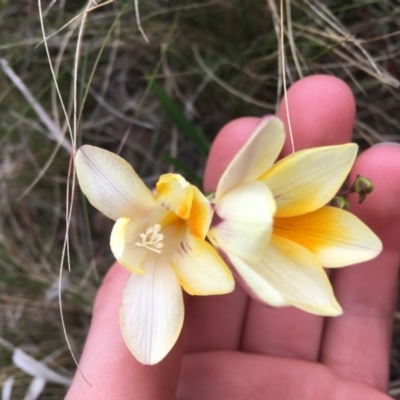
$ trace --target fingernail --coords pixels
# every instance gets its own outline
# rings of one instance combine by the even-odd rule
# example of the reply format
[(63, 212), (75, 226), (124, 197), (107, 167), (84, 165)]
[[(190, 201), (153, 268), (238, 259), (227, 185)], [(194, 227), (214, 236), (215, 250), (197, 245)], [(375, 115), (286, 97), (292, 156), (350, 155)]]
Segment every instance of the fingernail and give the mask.
[(265, 115), (260, 118), (260, 122), (267, 120), (274, 116), (273, 114), (267, 114)]
[(271, 114), (267, 114), (261, 117), (260, 118), (258, 123), (257, 126), (266, 124), (270, 119), (275, 117), (276, 119), (277, 117), (278, 116)]
[(380, 143), (375, 144), (371, 147), (387, 146), (400, 147), (400, 143), (396, 142), (382, 142)]

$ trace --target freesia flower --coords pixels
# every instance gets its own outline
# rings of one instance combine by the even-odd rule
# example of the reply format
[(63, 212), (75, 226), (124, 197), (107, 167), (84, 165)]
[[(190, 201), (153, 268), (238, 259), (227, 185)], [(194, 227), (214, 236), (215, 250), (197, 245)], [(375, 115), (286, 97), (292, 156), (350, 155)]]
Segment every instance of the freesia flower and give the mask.
[(382, 248), (381, 242), (369, 228), (350, 212), (326, 205), (341, 187), (355, 160), (358, 146), (349, 144), (316, 148), (296, 152), (274, 163), (282, 148), (285, 138), (283, 123), (278, 118), (270, 116), (259, 124), (245, 145), (232, 161), (222, 176), (211, 201), (215, 204), (215, 212), (208, 237), (224, 259), (234, 271), (237, 278), (253, 297), (272, 306), (283, 306), (290, 305), (315, 314), (332, 316), (341, 314), (341, 308), (334, 296), (332, 288), (323, 267), (336, 268), (369, 260), (378, 255)]
[(96, 147), (85, 145), (76, 153), (75, 162), (78, 179), (82, 190), (92, 205), (110, 218), (116, 221), (111, 234), (110, 245), (116, 260), (131, 272), (125, 287), (120, 315), (121, 332), (128, 347), (135, 357), (144, 364), (155, 364), (165, 357), (178, 338), (183, 323), (184, 311), (182, 288), (188, 293), (194, 295), (224, 294), (232, 291), (234, 287), (234, 279), (229, 269), (209, 242), (205, 241), (213, 213), (210, 203), (198, 189), (190, 184), (179, 174), (168, 174), (161, 176), (156, 186), (156, 195), (149, 190), (126, 161), (117, 155)]

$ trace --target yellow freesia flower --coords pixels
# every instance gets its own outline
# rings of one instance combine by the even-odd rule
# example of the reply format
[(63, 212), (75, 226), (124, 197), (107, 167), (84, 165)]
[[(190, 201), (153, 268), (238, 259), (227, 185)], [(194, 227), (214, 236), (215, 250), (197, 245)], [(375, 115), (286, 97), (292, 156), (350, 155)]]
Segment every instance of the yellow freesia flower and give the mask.
[(218, 250), (221, 256), (234, 271), (237, 278), (253, 297), (272, 306), (291, 305), (315, 314), (332, 316), (341, 314), (341, 308), (334, 296), (332, 287), (322, 267), (335, 268), (370, 260), (380, 253), (382, 245), (378, 237), (363, 223), (349, 212), (326, 205), (337, 193), (351, 169), (357, 153), (357, 145), (351, 144), (315, 148), (296, 152), (274, 164), (283, 146), (285, 135), (283, 124), (278, 118), (270, 116), (259, 124), (248, 141), (227, 168), (220, 180), (212, 201), (215, 206), (215, 212), (208, 236), (209, 240)]
[(179, 174), (168, 174), (161, 176), (156, 186), (156, 195), (149, 190), (126, 161), (117, 155), (96, 147), (85, 145), (79, 149), (75, 158), (75, 163), (78, 179), (82, 190), (92, 205), (110, 218), (116, 221), (111, 236), (110, 244), (114, 255), (119, 262), (132, 273), (125, 286), (120, 314), (120, 324), (123, 337), (132, 354), (143, 364), (155, 364), (165, 357), (176, 341), (181, 330), (184, 316), (184, 310), (182, 288), (191, 295), (225, 294), (232, 291), (234, 287), (234, 279), (230, 271), (211, 244), (204, 240), (214, 213), (210, 203), (198, 189), (190, 184)]

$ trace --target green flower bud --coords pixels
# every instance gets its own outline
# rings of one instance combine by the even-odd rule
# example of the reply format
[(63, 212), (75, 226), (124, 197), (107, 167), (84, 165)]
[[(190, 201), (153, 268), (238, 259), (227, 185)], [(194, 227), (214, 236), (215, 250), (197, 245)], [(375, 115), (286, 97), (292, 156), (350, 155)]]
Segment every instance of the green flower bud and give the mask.
[(346, 210), (349, 210), (350, 206), (348, 201), (345, 197), (341, 196), (336, 196), (331, 200), (330, 204), (331, 206)]
[(372, 182), (367, 178), (358, 175), (355, 180), (350, 190), (351, 192), (355, 192), (359, 195), (359, 199), (358, 202), (361, 203), (364, 201), (368, 194), (372, 192), (374, 188)]

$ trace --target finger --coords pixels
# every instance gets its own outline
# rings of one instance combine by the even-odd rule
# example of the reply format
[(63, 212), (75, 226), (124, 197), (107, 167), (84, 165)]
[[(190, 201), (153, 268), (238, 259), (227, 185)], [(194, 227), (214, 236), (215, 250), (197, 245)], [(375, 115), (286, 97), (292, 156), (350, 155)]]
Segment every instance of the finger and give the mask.
[(294, 360), (236, 352), (214, 352), (185, 355), (182, 371), (182, 378), (179, 385), (177, 399), (182, 400), (218, 400), (222, 399), (241, 400), (248, 398), (255, 400), (308, 400), (313, 399), (336, 400), (390, 400), (389, 397), (361, 383), (342, 378), (331, 371), (325, 366), (300, 360)]
[[(188, 352), (223, 349), (228, 350), (233, 350), (239, 347), (243, 322), (248, 297), (240, 286), (237, 284), (233, 293), (221, 296), (193, 297), (187, 296), (185, 303), (185, 321), (183, 329), (184, 349)], [(259, 118), (247, 117), (234, 120), (223, 127), (217, 136), (212, 146), (205, 170), (204, 185), (206, 192), (215, 190), (218, 180), (233, 157), (246, 141), (255, 127), (259, 122)]]
[(210, 192), (215, 191), (218, 181), (230, 162), (236, 154), (245, 143), (260, 120), (259, 118), (251, 117), (244, 117), (232, 121), (225, 125), (220, 131), (216, 137), (212, 145), (205, 169), (204, 180), (204, 188), (206, 192)]
[(154, 400), (175, 399), (175, 395), (180, 368), (181, 353), (179, 346), (175, 346), (169, 355), (161, 362), (154, 366), (145, 366), (136, 361), (125, 345), (120, 332), (119, 321), (119, 309), (121, 305), (122, 294), (129, 272), (116, 263), (109, 271), (97, 295), (93, 311), (93, 316), (88, 336), (79, 365), (80, 371), (76, 373), (71, 387), (65, 400), (118, 400), (141, 399)]
[(356, 162), (351, 178), (354, 179), (357, 174), (370, 178), (374, 185), (374, 192), (360, 205), (356, 204), (356, 198), (352, 199), (351, 210), (363, 220), (382, 239), (384, 250), (376, 259), (365, 263), (334, 271), (333, 282), (336, 293), (345, 313), (340, 317), (328, 321), (321, 355), (322, 361), (344, 376), (352, 377), (386, 391), (389, 371), (389, 354), (394, 308), (397, 295), (397, 283), (400, 254), (400, 210), (399, 206), (400, 186), (400, 147), (396, 145), (380, 145), (365, 151)]
[[(311, 76), (296, 83), (288, 90), (288, 98), (291, 126), (296, 151), (302, 149), (315, 146), (339, 144), (350, 141), (353, 126), (355, 111), (355, 105), (353, 96), (347, 85), (342, 81), (336, 78), (328, 76)], [(246, 325), (243, 337), (242, 348), (247, 351), (265, 354), (299, 358), (307, 360), (317, 360), (319, 351), (319, 346), (323, 325), (323, 318), (292, 308), (274, 309), (261, 304), (255, 301), (251, 301), (248, 310)], [(286, 104), (284, 99), (281, 103), (278, 115), (284, 120), (287, 132), (289, 132), (289, 126), (287, 118)], [(291, 151), (290, 138), (287, 138), (284, 150), (285, 156)]]
[[(340, 144), (350, 141), (355, 117), (355, 102), (353, 94), (347, 84), (338, 78), (326, 75), (315, 75), (303, 79), (295, 83), (288, 91), (288, 100), (289, 114), (293, 131), (295, 151), (313, 147)], [(278, 116), (285, 122), (286, 132), (290, 133), (286, 103), (284, 99), (279, 106)], [(291, 141), (287, 139), (283, 151), (286, 155), (292, 152)]]

